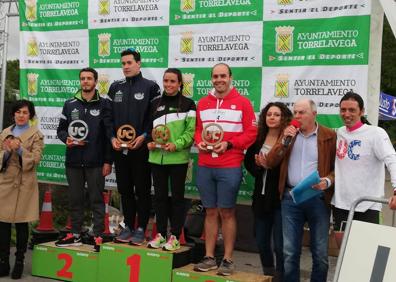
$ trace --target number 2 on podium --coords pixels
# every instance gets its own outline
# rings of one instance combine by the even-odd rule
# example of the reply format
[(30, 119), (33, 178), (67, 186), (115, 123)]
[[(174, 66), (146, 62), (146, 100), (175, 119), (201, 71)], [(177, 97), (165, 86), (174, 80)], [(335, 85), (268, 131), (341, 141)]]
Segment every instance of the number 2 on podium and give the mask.
[(72, 279), (73, 277), (73, 273), (67, 270), (71, 269), (70, 268), (73, 262), (73, 258), (71, 255), (64, 253), (62, 253), (57, 255), (58, 260), (64, 260), (65, 262), (62, 268), (56, 273), (58, 277), (60, 277)]
[(130, 268), (129, 282), (139, 282), (140, 269), (140, 265), (141, 259), (140, 255), (136, 254), (133, 255), (128, 257), (127, 260), (127, 265), (131, 267)]

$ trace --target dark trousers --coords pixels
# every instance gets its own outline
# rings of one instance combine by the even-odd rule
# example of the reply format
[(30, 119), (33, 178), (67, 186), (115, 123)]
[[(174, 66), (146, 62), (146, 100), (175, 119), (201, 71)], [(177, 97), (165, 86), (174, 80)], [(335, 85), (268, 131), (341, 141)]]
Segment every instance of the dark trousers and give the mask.
[[(15, 223), (16, 233), (16, 251), (15, 255), (17, 260), (24, 260), (24, 255), (27, 249), (28, 240), (29, 236), (29, 232), (28, 223), (24, 222), (22, 223)], [(10, 254), (11, 234), (11, 223), (0, 222), (0, 259), (8, 260)]]
[[(344, 231), (346, 226), (346, 222), (348, 218), (349, 210), (340, 209), (333, 206), (332, 208), (333, 212), (334, 224), (334, 230), (339, 231), (341, 230), (341, 223), (342, 225), (342, 231)], [(375, 210), (368, 209), (366, 212), (357, 212), (355, 211), (353, 219), (355, 220), (367, 222), (372, 223), (379, 224), (379, 211)], [(343, 225), (342, 222), (345, 221)]]
[(264, 274), (270, 275), (274, 275), (274, 273), (266, 273), (269, 269), (274, 268), (274, 253), (276, 258), (276, 271), (280, 274), (282, 274), (284, 270), (283, 261), (283, 241), (282, 224), (281, 209), (280, 207), (268, 213), (259, 217), (257, 215), (255, 218), (254, 225), (256, 242), (259, 250), (260, 258)]
[[(183, 227), (185, 215), (185, 204), (184, 200), (185, 182), (188, 164), (160, 165), (152, 164), (152, 170), (155, 193), (154, 199), (155, 201), (154, 206), (156, 214), (156, 220), (158, 231), (165, 237), (167, 233), (168, 218), (170, 221), (172, 234), (179, 238)], [(170, 180), (171, 199), (169, 204), (168, 198), (169, 188), (168, 184)]]
[(87, 188), (89, 201), (93, 215), (93, 230), (95, 236), (100, 236), (104, 230), (104, 226), (105, 206), (103, 196), (105, 179), (102, 174), (102, 167), (88, 168), (76, 168), (66, 167), (66, 175), (69, 186), (68, 190), (69, 204), (69, 208), (71, 219), (71, 223), (72, 227), (71, 232), (77, 234), (81, 232), (84, 219), (84, 209), (86, 200), (85, 197), (85, 183), (87, 183)]
[(148, 162), (148, 150), (145, 143), (137, 150), (129, 150), (127, 156), (121, 152), (115, 152), (114, 156), (116, 173), (117, 189), (121, 196), (122, 209), (124, 216), (124, 223), (133, 231), (135, 224), (135, 217), (137, 212), (138, 218), (138, 226), (145, 229), (149, 219), (151, 204), (150, 191), (151, 193), (151, 173), (150, 166)]

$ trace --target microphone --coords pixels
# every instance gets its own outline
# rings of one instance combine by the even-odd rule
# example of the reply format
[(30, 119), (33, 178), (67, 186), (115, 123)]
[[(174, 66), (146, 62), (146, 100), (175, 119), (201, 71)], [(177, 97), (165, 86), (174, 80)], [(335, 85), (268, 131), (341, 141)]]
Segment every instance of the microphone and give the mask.
[[(294, 119), (290, 122), (289, 126), (290, 125), (293, 126), (297, 129), (300, 128), (301, 125), (300, 122)], [(287, 136), (284, 141), (283, 145), (285, 146), (283, 147), (288, 147), (290, 144), (293, 138), (292, 136)]]

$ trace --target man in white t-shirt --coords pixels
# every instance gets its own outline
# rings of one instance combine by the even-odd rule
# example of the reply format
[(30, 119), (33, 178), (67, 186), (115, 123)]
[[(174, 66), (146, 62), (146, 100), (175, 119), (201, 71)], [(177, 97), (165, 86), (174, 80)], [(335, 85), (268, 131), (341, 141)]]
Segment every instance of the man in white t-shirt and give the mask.
[[(335, 224), (335, 230), (340, 230), (342, 221), (346, 221), (351, 206), (358, 198), (367, 196), (383, 198), (384, 196), (385, 168), (384, 163), (391, 175), (391, 181), (394, 191), (394, 195), (389, 201), (389, 206), (396, 209), (396, 153), (385, 130), (379, 127), (370, 125), (364, 117), (364, 105), (363, 100), (357, 93), (349, 92), (344, 95), (340, 102), (340, 115), (345, 125), (337, 130), (337, 146), (335, 166), (335, 192), (332, 201)], [(379, 223), (379, 212), (381, 211), (382, 205), (378, 203), (370, 202), (362, 202), (357, 206), (354, 219), (374, 223)]]

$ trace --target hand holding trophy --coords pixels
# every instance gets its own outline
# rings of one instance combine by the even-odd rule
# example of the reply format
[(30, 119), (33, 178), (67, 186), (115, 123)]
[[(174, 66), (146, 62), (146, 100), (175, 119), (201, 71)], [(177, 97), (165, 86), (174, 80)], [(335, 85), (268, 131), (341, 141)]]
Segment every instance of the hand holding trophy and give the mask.
[(125, 124), (121, 126), (120, 126), (117, 131), (117, 139), (120, 144), (120, 147), (126, 149), (124, 148), (129, 148), (136, 137), (136, 132), (134, 128), (130, 125), (129, 124)]
[(74, 120), (69, 124), (68, 129), (68, 136), (66, 141), (66, 145), (69, 147), (77, 146), (81, 146), (85, 145), (86, 141), (85, 141), (88, 135), (89, 130), (86, 122), (82, 120)]
[(217, 153), (213, 152), (214, 146), (215, 146), (221, 142), (222, 142), (224, 135), (224, 131), (222, 127), (219, 124), (215, 123), (208, 123), (203, 129), (201, 136), (203, 141), (206, 145), (206, 148), (208, 151), (212, 151), (212, 157), (217, 157), (218, 155)]
[(155, 126), (152, 131), (152, 138), (155, 144), (155, 147), (158, 148), (164, 148), (170, 139), (170, 131), (168, 127), (166, 125), (162, 124), (159, 124)]

